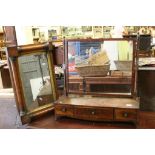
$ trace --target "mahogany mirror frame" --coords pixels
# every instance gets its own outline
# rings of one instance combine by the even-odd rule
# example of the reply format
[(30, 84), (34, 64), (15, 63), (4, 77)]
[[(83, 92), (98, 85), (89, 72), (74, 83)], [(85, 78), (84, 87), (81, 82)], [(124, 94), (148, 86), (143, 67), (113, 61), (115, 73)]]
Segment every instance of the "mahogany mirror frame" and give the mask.
[[(136, 83), (137, 77), (137, 62), (138, 64), (137, 57), (137, 50), (136, 52), (137, 46), (137, 40), (133, 38), (104, 38), (94, 39), (90, 38), (86, 39), (65, 39), (65, 37), (63, 41), (64, 47), (64, 52), (65, 72), (65, 86), (64, 91), (66, 96), (71, 95), (69, 94), (82, 95), (86, 95), (99, 96), (103, 96), (120, 97), (127, 97), (136, 98), (137, 96), (137, 87)], [(98, 42), (111, 41), (132, 41), (133, 43), (133, 52), (132, 69), (131, 86), (131, 95), (121, 95), (123, 94), (118, 95), (112, 94), (108, 94), (108, 95), (103, 93), (103, 94), (96, 93), (92, 92), (88, 93), (78, 92), (70, 92), (69, 89), (69, 79), (68, 60), (68, 42), (77, 42), (75, 41), (86, 42), (90, 42), (94, 41)]]

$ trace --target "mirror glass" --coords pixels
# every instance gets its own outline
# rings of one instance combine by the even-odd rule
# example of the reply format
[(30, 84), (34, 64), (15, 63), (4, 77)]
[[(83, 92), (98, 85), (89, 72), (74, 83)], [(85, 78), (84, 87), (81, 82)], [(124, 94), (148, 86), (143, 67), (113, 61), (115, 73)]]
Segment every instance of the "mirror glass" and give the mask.
[(32, 54), (28, 55), (20, 56), (18, 59), (20, 74), (25, 100), (28, 112), (29, 111), (31, 111), (41, 106), (47, 105), (48, 104), (52, 104), (53, 100), (54, 102), (53, 92), (51, 88), (51, 82), (48, 64), (47, 54), (42, 52), (41, 54), (39, 53)]
[(131, 87), (132, 79), (131, 81), (132, 73), (133, 50), (133, 41), (123, 40), (116, 40), (94, 41), (96, 40), (90, 41), (83, 40), (79, 41), (69, 41), (69, 39), (67, 43), (68, 57), (68, 71), (69, 81), (68, 92), (75, 92), (96, 93), (107, 93), (124, 94), (131, 95)]

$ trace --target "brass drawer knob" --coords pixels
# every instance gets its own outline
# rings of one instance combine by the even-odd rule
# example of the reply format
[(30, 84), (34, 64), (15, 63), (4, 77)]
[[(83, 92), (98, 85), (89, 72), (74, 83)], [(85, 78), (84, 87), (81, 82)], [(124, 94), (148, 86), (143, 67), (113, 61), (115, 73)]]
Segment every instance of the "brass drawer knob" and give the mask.
[(68, 110), (66, 108), (62, 108), (62, 111), (65, 112)]
[(93, 111), (90, 113), (93, 115), (96, 113)]
[(124, 117), (128, 117), (128, 113), (126, 111), (123, 115)]

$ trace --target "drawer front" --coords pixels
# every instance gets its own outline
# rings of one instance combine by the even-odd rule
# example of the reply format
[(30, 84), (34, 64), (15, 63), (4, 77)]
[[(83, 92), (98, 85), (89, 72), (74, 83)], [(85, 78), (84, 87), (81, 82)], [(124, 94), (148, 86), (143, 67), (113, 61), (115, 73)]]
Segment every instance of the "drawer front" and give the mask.
[(74, 115), (75, 117), (87, 120), (97, 120), (95, 121), (113, 120), (113, 109), (111, 108), (104, 108), (88, 107), (73, 107), (75, 108), (74, 111)]
[(68, 116), (72, 116), (73, 114), (73, 107), (68, 105), (64, 105), (56, 104), (55, 107), (55, 114), (57, 115)]
[(116, 120), (120, 121), (118, 120), (125, 121), (136, 121), (137, 119), (137, 110), (135, 109), (115, 109), (115, 120), (118, 121)]

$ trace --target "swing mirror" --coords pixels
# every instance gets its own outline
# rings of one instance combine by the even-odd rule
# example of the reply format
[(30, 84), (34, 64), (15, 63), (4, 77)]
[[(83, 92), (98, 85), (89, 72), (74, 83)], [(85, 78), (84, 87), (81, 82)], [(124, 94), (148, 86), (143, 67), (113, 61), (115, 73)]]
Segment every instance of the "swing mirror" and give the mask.
[(76, 93), (100, 95), (120, 95), (129, 96), (133, 95), (134, 83), (134, 73), (133, 69), (134, 61), (134, 41), (130, 39), (96, 39), (82, 40), (67, 40), (65, 46), (66, 44), (67, 55), (66, 53), (67, 58), (66, 60), (68, 64), (67, 71), (68, 79), (68, 83), (67, 87), (69, 93)]

